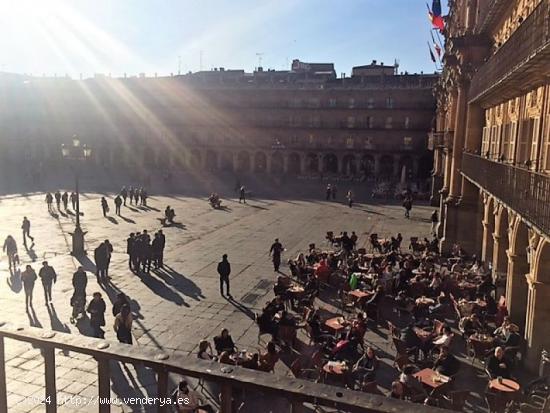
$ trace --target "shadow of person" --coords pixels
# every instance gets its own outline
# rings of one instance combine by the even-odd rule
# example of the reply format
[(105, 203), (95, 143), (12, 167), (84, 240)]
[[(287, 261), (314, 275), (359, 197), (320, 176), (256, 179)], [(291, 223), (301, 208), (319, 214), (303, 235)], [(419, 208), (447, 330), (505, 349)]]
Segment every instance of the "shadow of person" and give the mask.
[(10, 277), (6, 280), (8, 285), (13, 292), (15, 293), (19, 293), (22, 289), (22, 283), (20, 277), (20, 271), (21, 270), (17, 269), (14, 272), (10, 271)]
[(118, 224), (118, 221), (116, 220), (117, 219), (111, 216), (107, 216), (107, 218), (106, 216), (107, 220), (114, 224)]
[(49, 215), (56, 219), (59, 219), (59, 215), (55, 212), (53, 210), (48, 212), (51, 214)]
[(121, 398), (128, 398), (132, 397), (137, 398), (144, 398), (144, 393), (140, 390), (139, 385), (128, 368), (123, 363), (112, 360), (110, 362), (110, 371), (112, 386), (112, 391)]
[(51, 302), (47, 307), (48, 312), (50, 319), (51, 328), (52, 330), (66, 333), (70, 333), (70, 329), (67, 324), (65, 324), (59, 319), (54, 306)]
[(34, 327), (41, 328), (43, 327), (37, 317), (34, 309), (32, 305), (26, 309), (26, 311), (29, 321), (30, 326)]
[(255, 313), (249, 308), (245, 306), (237, 301), (231, 296), (225, 298), (231, 304), (238, 310), (244, 314), (249, 318), (253, 320), (255, 319)]
[(233, 210), (227, 206), (223, 205), (216, 209), (218, 210), (226, 212), (230, 212)]
[(86, 271), (91, 272), (96, 275), (97, 268), (94, 262), (93, 263), (89, 257), (85, 255), (82, 255), (80, 256), (75, 257), (79, 263), (83, 268)]
[(201, 289), (193, 281), (188, 278), (186, 278), (183, 274), (179, 273), (169, 266), (165, 264), (162, 268), (155, 269), (154, 273), (160, 277), (165, 283), (171, 285), (184, 295), (189, 297), (197, 301), (205, 298), (203, 294)]
[(129, 218), (127, 218), (121, 215), (118, 216), (123, 220), (128, 223), (134, 224), (137, 222)]
[(63, 212), (60, 210), (58, 211), (59, 215), (60, 215), (66, 218), (68, 217), (68, 214)]
[(25, 248), (28, 255), (32, 262), (36, 262), (37, 258), (38, 258), (35, 251), (34, 250), (35, 243), (33, 241), (29, 249), (25, 243)]
[(183, 223), (179, 222), (168, 222), (164, 224), (163, 227), (172, 227), (184, 230), (186, 229), (186, 227)]
[(72, 212), (73, 211), (67, 209), (66, 212), (67, 215), (76, 216), (76, 214)]
[(182, 306), (189, 307), (189, 306), (181, 296), (177, 293), (168, 287), (162, 282), (155, 278), (150, 275), (143, 274), (140, 270), (137, 275), (146, 286), (152, 291), (156, 294), (165, 299), (172, 302), (178, 306)]
[(140, 213), (141, 211), (138, 209), (128, 205), (126, 207), (132, 211), (132, 212), (136, 212)]

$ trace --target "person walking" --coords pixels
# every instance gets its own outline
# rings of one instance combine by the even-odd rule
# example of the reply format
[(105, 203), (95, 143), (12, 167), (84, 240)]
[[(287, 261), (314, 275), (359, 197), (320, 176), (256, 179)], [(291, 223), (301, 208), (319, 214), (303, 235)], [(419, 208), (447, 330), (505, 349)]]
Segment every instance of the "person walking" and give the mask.
[(338, 189), (336, 184), (335, 183), (332, 187), (332, 200), (336, 200), (337, 194)]
[(120, 216), (121, 212), (122, 199), (120, 195), (117, 195), (114, 200), (115, 206), (115, 213)]
[(353, 204), (353, 193), (350, 188), (350, 190), (348, 190), (346, 198), (347, 198), (348, 202), (349, 209), (350, 208), (352, 208)]
[(45, 197), (45, 200), (47, 204), (48, 210), (49, 213), (53, 212), (53, 208), (52, 205), (53, 201), (53, 197), (51, 193), (49, 192), (48, 192)]
[(437, 231), (439, 222), (438, 211), (436, 210), (434, 210), (431, 215), (431, 232), (434, 237), (438, 236), (437, 235)]
[(13, 267), (13, 271), (17, 270), (16, 269), (16, 265), (19, 261), (17, 255), (17, 245), (15, 239), (10, 235), (8, 235), (5, 240), (3, 247), (3, 251), (7, 254), (8, 258), (9, 271), (11, 272)]
[(108, 254), (107, 247), (103, 241), (99, 246), (95, 248), (94, 253), (94, 257), (96, 268), (96, 273), (97, 279), (99, 283), (106, 279), (107, 273), (107, 268)]
[(67, 191), (66, 191), (62, 194), (61, 198), (65, 212), (66, 211), (68, 210), (68, 204), (69, 196)]
[(106, 261), (105, 276), (108, 280), (109, 276), (109, 269), (112, 256), (113, 252), (113, 246), (107, 238), (104, 242), (104, 243), (106, 250)]
[(326, 191), (326, 200), (330, 200), (331, 198), (332, 192), (332, 188), (331, 184), (327, 184)]
[(134, 197), (135, 205), (137, 206), (139, 202), (140, 193), (140, 189), (136, 188), (134, 191)]
[(122, 196), (123, 200), (123, 205), (126, 206), (127, 196), (128, 198), (128, 192), (125, 186), (123, 186), (121, 190), (120, 195)]
[(55, 197), (56, 204), (58, 212), (60, 210), (61, 198), (61, 194), (59, 190), (57, 190), (54, 195)]
[(127, 250), (128, 260), (129, 270), (134, 271), (133, 265), (134, 259), (135, 250), (134, 249), (135, 244), (134, 233), (130, 233), (129, 237), (127, 239)]
[(160, 266), (161, 257), (162, 251), (161, 242), (158, 231), (154, 236), (152, 243), (151, 250), (152, 248), (152, 259), (154, 268), (159, 268)]
[(74, 192), (72, 192), (70, 196), (71, 206), (72, 204), (72, 209), (76, 211), (77, 197), (76, 193)]
[(243, 184), (240, 188), (239, 197), (239, 203), (241, 203), (241, 201), (246, 204), (246, 192), (245, 187)]
[(106, 305), (104, 301), (100, 292), (94, 292), (93, 297), (87, 307), (87, 312), (90, 313), (90, 324), (93, 330), (93, 337), (104, 339), (104, 333), (105, 333), (101, 327), (105, 325), (105, 319), (104, 315), (106, 310)]
[(120, 343), (130, 344), (131, 345), (133, 344), (132, 335), (132, 329), (133, 317), (131, 313), (129, 305), (124, 304), (121, 308), (120, 313), (115, 317), (114, 330)]
[(141, 201), (141, 205), (143, 206), (147, 206), (147, 200), (148, 196), (147, 192), (143, 187), (140, 192)]
[(115, 318), (120, 312), (121, 308), (125, 305), (129, 307), (130, 307), (130, 303), (128, 297), (123, 292), (119, 292), (117, 295), (112, 307), (112, 313)]
[(128, 193), (130, 205), (134, 204), (133, 203), (134, 197), (134, 190), (132, 186), (130, 186), (128, 190)]
[(45, 261), (41, 264), (43, 265), (38, 274), (41, 279), (44, 290), (46, 306), (47, 304), (52, 302), (52, 288), (53, 284), (57, 281), (57, 275), (53, 267), (49, 266), (47, 261)]
[(231, 298), (230, 289), (229, 277), (231, 272), (231, 267), (229, 261), (228, 263), (227, 254), (223, 254), (222, 261), (218, 263), (217, 269), (220, 279), (220, 295), (224, 297), (223, 287), (225, 283), (227, 296)]
[(405, 209), (405, 216), (406, 218), (410, 218), (410, 211), (412, 208), (412, 198), (408, 196), (404, 199), (403, 206)]
[(77, 270), (73, 275), (72, 281), (73, 289), (73, 294), (71, 298), (70, 303), (72, 307), (72, 315), (70, 320), (73, 325), (80, 315), (85, 315), (86, 292), (87, 282), (87, 275), (82, 266), (79, 266)]
[(274, 242), (271, 246), (269, 252), (272, 257), (272, 260), (275, 272), (279, 272), (279, 270), (281, 262), (281, 254), (284, 248), (283, 247), (278, 238), (276, 238)]
[(30, 242), (34, 243), (34, 239), (35, 238), (30, 235), (30, 228), (31, 224), (27, 217), (25, 216), (22, 222), (22, 226), (21, 226), (23, 233), (23, 241), (25, 246), (27, 245), (27, 241), (26, 239), (27, 237), (32, 241)]
[(153, 252), (153, 248), (151, 244), (149, 236), (145, 234), (142, 237), (141, 252), (142, 256), (141, 254), (142, 271), (146, 273), (150, 273), (152, 256)]
[(160, 248), (159, 263), (159, 267), (162, 268), (163, 268), (163, 263), (164, 251), (166, 242), (166, 238), (162, 230), (159, 230), (158, 233), (160, 241)]
[(21, 274), (21, 281), (23, 285), (24, 289), (25, 295), (26, 308), (32, 307), (33, 291), (35, 283), (37, 276), (34, 270), (30, 265), (26, 265), (26, 269)]
[(109, 210), (109, 209), (107, 201), (105, 197), (102, 197), (101, 200), (101, 205), (103, 213), (103, 216), (106, 217)]

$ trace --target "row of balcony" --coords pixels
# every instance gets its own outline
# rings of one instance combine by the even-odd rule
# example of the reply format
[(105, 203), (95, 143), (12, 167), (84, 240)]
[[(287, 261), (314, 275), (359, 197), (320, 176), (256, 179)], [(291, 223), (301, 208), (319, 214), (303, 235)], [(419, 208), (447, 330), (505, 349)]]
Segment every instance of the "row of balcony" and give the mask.
[(517, 212), (526, 220), (543, 233), (550, 237), (550, 176), (535, 172), (528, 169), (489, 160), (474, 154), (464, 153), (462, 160), (462, 173), (465, 177), (484, 190), (497, 198), (502, 202)]
[(437, 148), (442, 148), (450, 150), (452, 149), (453, 143), (454, 131), (446, 131), (444, 132), (430, 132), (428, 135), (428, 149), (432, 151)]
[(509, 99), (529, 89), (543, 84), (550, 71), (550, 16), (550, 0), (542, 0), (530, 15), (524, 20), (510, 37), (480, 68), (475, 74), (471, 82), (469, 93), (470, 102), (482, 100), (487, 105), (496, 104)]

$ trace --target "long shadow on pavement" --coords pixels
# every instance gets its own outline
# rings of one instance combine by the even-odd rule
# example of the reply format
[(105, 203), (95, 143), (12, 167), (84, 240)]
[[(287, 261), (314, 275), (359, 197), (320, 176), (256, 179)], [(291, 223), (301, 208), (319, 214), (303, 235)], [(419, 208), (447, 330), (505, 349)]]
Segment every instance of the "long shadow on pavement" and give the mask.
[(189, 307), (189, 306), (182, 297), (171, 289), (166, 286), (165, 284), (154, 277), (152, 275), (143, 273), (140, 271), (137, 275), (144, 284), (152, 291), (156, 294), (167, 300), (175, 303), (176, 305)]
[(196, 301), (200, 301), (206, 297), (202, 294), (202, 290), (192, 281), (188, 278), (186, 278), (183, 274), (179, 273), (169, 266), (164, 264), (164, 267), (152, 271), (157, 275), (167, 284), (172, 286), (184, 295), (190, 297)]
[(22, 289), (22, 283), (20, 277), (20, 271), (18, 268), (15, 272), (10, 272), (10, 277), (6, 280), (8, 285), (13, 292), (15, 293), (19, 293)]

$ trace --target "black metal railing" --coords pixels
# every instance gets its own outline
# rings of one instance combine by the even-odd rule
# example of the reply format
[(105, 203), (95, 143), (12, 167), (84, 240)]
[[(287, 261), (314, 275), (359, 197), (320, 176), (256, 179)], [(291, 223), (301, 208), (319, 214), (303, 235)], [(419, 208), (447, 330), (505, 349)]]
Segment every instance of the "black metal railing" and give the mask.
[(542, 50), (550, 45), (550, 0), (543, 0), (529, 16), (525, 19), (511, 36), (489, 59), (475, 74), (471, 82), (470, 91), (470, 100), (476, 100), (498, 84), (509, 75), (515, 72)]
[(464, 153), (462, 160), (462, 173), (466, 178), (494, 196), (521, 215), (521, 216), (546, 235), (550, 235), (550, 176), (528, 170), (523, 168), (489, 160), (475, 154)]
[[(233, 402), (235, 389), (242, 392), (259, 393), (264, 396), (265, 406), (269, 406), (271, 397), (287, 399), (288, 409), (277, 411), (294, 413), (302, 412), (304, 403), (316, 406), (324, 406), (346, 412), (379, 413), (387, 413), (399, 411), (418, 413), (443, 413), (444, 410), (384, 397), (278, 375), (261, 372), (236, 366), (227, 367), (217, 362), (210, 362), (189, 356), (169, 355), (164, 353), (83, 336), (45, 330), (32, 327), (20, 327), (0, 322), (0, 413), (8, 413), (14, 406), (8, 406), (5, 346), (7, 339), (30, 343), (33, 347), (41, 349), (44, 361), (44, 396), (46, 413), (57, 413), (56, 349), (92, 356), (97, 362), (98, 390), (99, 400), (95, 404), (100, 413), (110, 413), (110, 404), (99, 402), (109, 400), (111, 396), (111, 361), (143, 366), (155, 373), (157, 382), (156, 397), (164, 400), (169, 397), (169, 373), (198, 378), (207, 383), (215, 383), (220, 388), (220, 413), (230, 413), (234, 411)], [(156, 403), (156, 412), (169, 412), (169, 405)], [(40, 395), (33, 394), (37, 399)]]

